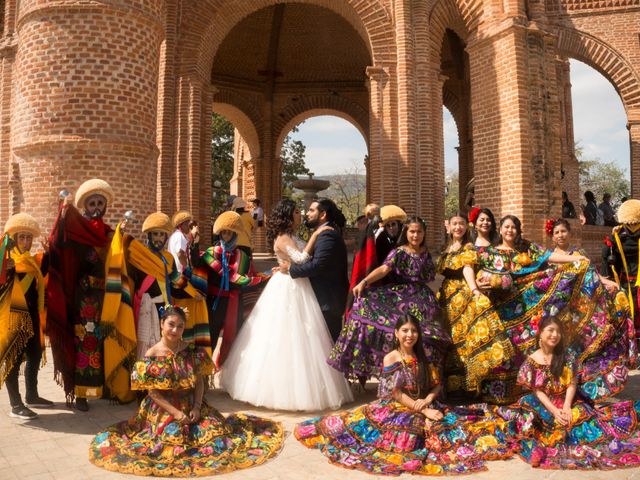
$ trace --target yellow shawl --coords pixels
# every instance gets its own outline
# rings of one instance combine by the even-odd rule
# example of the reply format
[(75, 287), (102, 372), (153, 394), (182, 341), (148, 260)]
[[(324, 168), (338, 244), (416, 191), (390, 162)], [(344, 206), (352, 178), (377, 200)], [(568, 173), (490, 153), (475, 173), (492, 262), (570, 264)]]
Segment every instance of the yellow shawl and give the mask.
[[(183, 340), (193, 342), (198, 346), (205, 348), (211, 357), (211, 350), (208, 319), (208, 312), (205, 299), (202, 294), (189, 283), (186, 283), (182, 290), (192, 298), (171, 299), (174, 304), (188, 311)], [(137, 240), (131, 240), (127, 249), (128, 260), (131, 265), (156, 279), (166, 302), (168, 298), (165, 286), (166, 282), (165, 265), (161, 258)], [(169, 273), (173, 268), (174, 259), (170, 253), (163, 250), (162, 254), (166, 260)]]
[(136, 397), (130, 388), (130, 373), (127, 366), (135, 363), (136, 349), (136, 332), (132, 304), (132, 283), (127, 273), (127, 268), (125, 260), (123, 237), (118, 224), (112, 240), (105, 264), (105, 293), (101, 318), (101, 325), (104, 337), (104, 350), (105, 384), (113, 397), (124, 403), (131, 401)]
[(15, 270), (7, 271), (7, 248), (8, 238), (6, 235), (0, 247), (0, 276), (6, 271), (6, 279), (0, 286), (0, 386), (4, 383), (6, 377), (20, 359), (27, 342), (34, 333), (31, 319), (21, 285), (15, 281)]

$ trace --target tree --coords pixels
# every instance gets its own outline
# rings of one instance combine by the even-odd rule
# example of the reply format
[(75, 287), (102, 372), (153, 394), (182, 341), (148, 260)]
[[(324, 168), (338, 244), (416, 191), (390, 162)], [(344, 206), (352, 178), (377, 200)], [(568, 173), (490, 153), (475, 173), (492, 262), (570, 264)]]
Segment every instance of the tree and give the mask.
[[(212, 212), (214, 216), (219, 212), (223, 210), (225, 202), (230, 194), (230, 182), (233, 175), (234, 161), (234, 141), (235, 129), (232, 123), (221, 115), (213, 112), (212, 119), (212, 171), (211, 180), (213, 189)], [(308, 174), (309, 170), (305, 164), (305, 146), (301, 141), (292, 139), (291, 134), (297, 132), (299, 128), (295, 127), (285, 139), (281, 152), (283, 196), (291, 197), (293, 193), (292, 183), (301, 175)]]
[(323, 177), (331, 182), (329, 188), (321, 195), (332, 200), (333, 200), (343, 213), (348, 223), (354, 224), (356, 219), (363, 211), (366, 204), (366, 177), (362, 172), (359, 166), (354, 162), (351, 169), (347, 169), (341, 174)]
[(234, 126), (225, 117), (213, 112), (212, 119), (212, 169), (211, 180), (213, 189), (212, 208), (212, 215), (214, 216), (221, 211), (230, 193), (230, 182), (233, 175), (234, 157)]
[(445, 178), (445, 217), (448, 218), (456, 212), (460, 210), (459, 201), (459, 173), (456, 171), (448, 171)]
[(579, 163), (579, 181), (581, 194), (588, 190), (593, 192), (598, 203), (600, 202), (604, 193), (609, 193), (612, 197), (612, 203), (617, 204), (621, 198), (629, 196), (630, 190), (630, 183), (625, 170), (612, 161), (603, 161), (598, 158), (589, 159), (585, 159), (583, 149), (580, 145), (576, 145), (575, 152), (576, 157)]
[(311, 171), (306, 167), (305, 160), (305, 155), (306, 147), (301, 141), (293, 139), (291, 135), (299, 131), (297, 125), (291, 131), (284, 140), (280, 156), (282, 171), (282, 193), (283, 197), (291, 198), (293, 194), (293, 188), (292, 183), (297, 180), (299, 175), (307, 175)]

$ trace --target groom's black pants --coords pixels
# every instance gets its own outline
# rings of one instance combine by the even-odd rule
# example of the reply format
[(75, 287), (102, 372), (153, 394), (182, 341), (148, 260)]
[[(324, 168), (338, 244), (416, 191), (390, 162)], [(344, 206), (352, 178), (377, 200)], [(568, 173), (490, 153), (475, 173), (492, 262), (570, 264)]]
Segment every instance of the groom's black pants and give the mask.
[(342, 325), (342, 315), (337, 315), (331, 312), (323, 311), (323, 315), (333, 341), (336, 341), (341, 331)]

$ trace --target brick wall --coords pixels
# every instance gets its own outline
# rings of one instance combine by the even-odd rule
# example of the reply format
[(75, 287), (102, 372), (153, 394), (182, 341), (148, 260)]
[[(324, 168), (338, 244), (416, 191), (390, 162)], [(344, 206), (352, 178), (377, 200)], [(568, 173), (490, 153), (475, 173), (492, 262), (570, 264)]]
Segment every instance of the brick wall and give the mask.
[[(560, 214), (560, 192), (563, 187), (575, 198), (576, 166), (571, 160), (572, 139), (567, 59), (576, 58), (594, 66), (609, 78), (620, 94), (629, 118), (633, 194), (640, 195), (640, 83), (639, 0), (548, 0), (530, 3), (528, 10), (521, 1), (463, 0), (414, 2), (409, 0), (303, 0), (289, 4), (276, 0), (118, 0), (14, 0), (6, 1), (0, 43), (0, 224), (19, 209), (33, 213), (47, 231), (53, 221), (59, 189), (75, 190), (82, 181), (96, 175), (112, 183), (118, 197), (108, 216), (113, 223), (128, 207), (137, 211), (139, 221), (158, 207), (170, 214), (180, 208), (190, 208), (208, 232), (210, 185), (210, 113), (215, 107), (230, 113), (243, 139), (242, 187), (244, 195), (258, 195), (267, 209), (280, 197), (280, 141), (295, 122), (322, 111), (350, 119), (364, 134), (369, 148), (367, 190), (370, 201), (399, 204), (409, 212), (421, 214), (430, 224), (429, 245), (438, 249), (443, 215), (444, 165), (441, 110), (444, 102), (451, 108), (462, 133), (463, 181), (474, 175), (477, 203), (520, 216), (531, 239), (542, 240), (544, 219)], [(327, 21), (338, 62), (321, 51), (306, 56), (301, 35), (283, 36), (266, 51), (242, 44), (243, 38), (265, 25), (249, 22), (253, 14), (273, 20), (276, 10), (301, 21)], [(250, 65), (254, 74), (264, 69), (250, 62), (264, 54), (271, 83), (233, 77), (233, 66)], [(454, 32), (468, 55), (468, 65), (443, 55), (446, 32)], [(295, 74), (290, 81), (278, 84), (277, 66)], [(601, 234), (578, 228), (587, 243)], [(563, 185), (560, 180), (561, 159), (566, 172)]]

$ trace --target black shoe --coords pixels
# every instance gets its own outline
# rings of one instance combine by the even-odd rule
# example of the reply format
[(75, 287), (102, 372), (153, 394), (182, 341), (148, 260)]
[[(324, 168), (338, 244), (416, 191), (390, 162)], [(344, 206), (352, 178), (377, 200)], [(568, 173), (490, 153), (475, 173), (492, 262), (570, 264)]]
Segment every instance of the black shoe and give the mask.
[(45, 408), (52, 407), (55, 403), (51, 401), (43, 398), (39, 396), (37, 396), (33, 398), (27, 398), (25, 403), (29, 407), (41, 408)]
[(76, 398), (75, 403), (76, 409), (80, 411), (85, 412), (89, 410), (89, 406), (86, 398)]
[(14, 406), (9, 414), (10, 417), (23, 419), (24, 420), (29, 420), (37, 418), (38, 414), (34, 412), (25, 406), (23, 405), (15, 407)]

